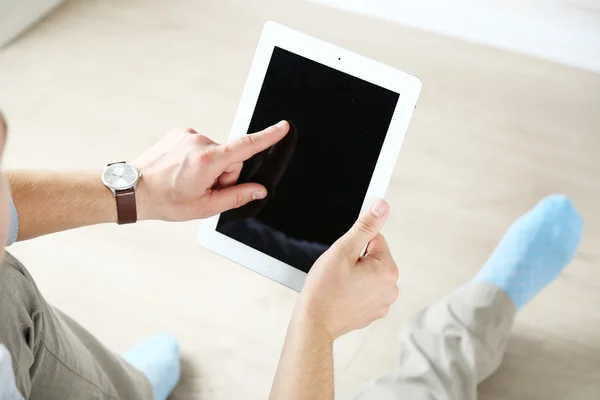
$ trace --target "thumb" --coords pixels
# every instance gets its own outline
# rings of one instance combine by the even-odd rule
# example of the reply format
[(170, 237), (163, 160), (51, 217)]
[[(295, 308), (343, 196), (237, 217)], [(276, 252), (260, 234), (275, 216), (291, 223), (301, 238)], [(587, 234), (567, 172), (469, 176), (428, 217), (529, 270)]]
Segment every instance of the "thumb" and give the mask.
[(371, 206), (368, 211), (361, 215), (354, 225), (351, 228), (340, 240), (341, 244), (349, 251), (358, 254), (362, 251), (369, 242), (375, 238), (384, 224), (389, 214), (389, 204), (384, 200), (376, 200)]
[(267, 191), (264, 186), (254, 183), (245, 183), (213, 191), (208, 195), (207, 204), (204, 210), (212, 215), (218, 214), (233, 209), (238, 208), (254, 200), (259, 200), (265, 198), (267, 194)]

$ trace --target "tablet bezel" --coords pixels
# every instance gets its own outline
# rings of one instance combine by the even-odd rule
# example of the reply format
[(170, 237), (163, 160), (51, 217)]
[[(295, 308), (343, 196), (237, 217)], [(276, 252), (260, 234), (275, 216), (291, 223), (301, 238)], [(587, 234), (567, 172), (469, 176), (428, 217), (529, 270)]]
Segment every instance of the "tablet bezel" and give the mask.
[[(364, 200), (361, 208), (361, 212), (376, 199), (384, 197), (421, 88), (421, 79), (378, 62), (301, 33), (273, 22), (268, 22), (264, 27), (242, 95), (230, 134), (229, 140), (245, 135), (248, 130), (274, 48), (278, 47), (390, 90), (400, 94), (389, 128)], [(216, 230), (219, 214), (203, 221), (198, 233), (198, 242), (204, 247), (262, 275), (297, 291), (302, 289), (307, 274), (289, 265), (236, 240), (232, 239)]]

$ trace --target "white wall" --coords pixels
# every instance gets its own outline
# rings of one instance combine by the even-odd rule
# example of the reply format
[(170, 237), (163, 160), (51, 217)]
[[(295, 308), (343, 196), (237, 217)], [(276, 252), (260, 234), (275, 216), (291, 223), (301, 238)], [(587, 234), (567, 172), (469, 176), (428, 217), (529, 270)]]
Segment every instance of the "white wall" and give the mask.
[(485, 0), (310, 0), (319, 3), (335, 7), (466, 40), (482, 43), (600, 73), (600, 0), (507, 0), (501, 1)]
[(64, 0), (0, 0), (0, 48), (5, 44), (9, 42), (37, 21)]

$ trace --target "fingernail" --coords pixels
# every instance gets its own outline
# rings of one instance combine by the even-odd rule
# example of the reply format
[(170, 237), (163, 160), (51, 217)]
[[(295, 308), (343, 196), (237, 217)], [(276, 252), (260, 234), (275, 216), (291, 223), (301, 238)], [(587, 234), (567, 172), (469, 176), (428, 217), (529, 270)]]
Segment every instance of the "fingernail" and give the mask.
[(372, 205), (371, 210), (372, 214), (377, 218), (381, 217), (387, 212), (388, 206), (386, 202), (379, 200)]
[(283, 121), (278, 122), (275, 126), (279, 128), (284, 128), (286, 126), (287, 122), (286, 120), (281, 120)]
[(260, 191), (255, 191), (252, 195), (252, 200), (255, 200), (262, 199), (266, 196), (266, 192), (263, 190), (258, 190)]

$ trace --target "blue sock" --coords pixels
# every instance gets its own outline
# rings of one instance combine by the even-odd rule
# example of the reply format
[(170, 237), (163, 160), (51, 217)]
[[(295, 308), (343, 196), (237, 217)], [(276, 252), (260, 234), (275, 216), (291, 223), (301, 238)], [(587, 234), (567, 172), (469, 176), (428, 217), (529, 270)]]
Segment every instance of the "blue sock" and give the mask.
[(521, 308), (540, 292), (543, 288), (559, 276), (561, 272), (574, 256), (582, 235), (583, 221), (570, 199), (563, 195), (553, 195), (544, 199), (534, 208), (514, 222), (505, 234), (494, 252), (473, 280), (491, 283), (506, 292), (514, 303), (517, 310)]
[(165, 333), (150, 338), (140, 343), (135, 347), (129, 350), (123, 357), (123, 358), (143, 373), (151, 383), (154, 395), (154, 400), (166, 400), (175, 387), (180, 377), (180, 350), (179, 345), (175, 337), (169, 334)]

